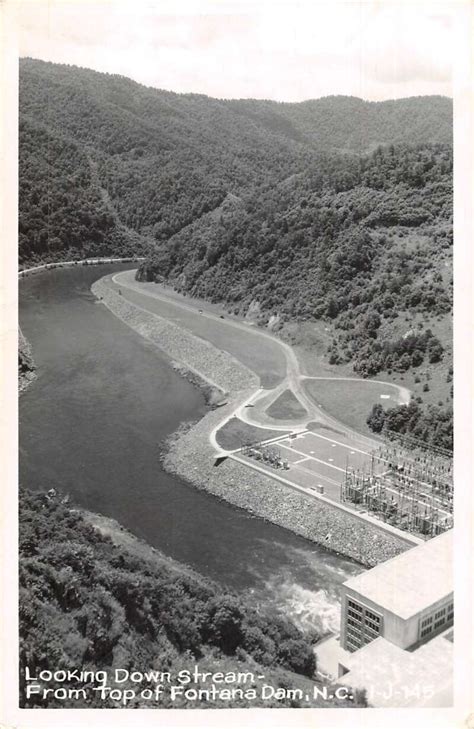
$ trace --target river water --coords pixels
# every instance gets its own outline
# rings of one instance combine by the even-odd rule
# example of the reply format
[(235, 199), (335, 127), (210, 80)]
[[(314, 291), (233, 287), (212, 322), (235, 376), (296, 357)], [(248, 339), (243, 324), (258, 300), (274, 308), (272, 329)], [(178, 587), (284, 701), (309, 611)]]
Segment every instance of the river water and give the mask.
[(251, 516), (167, 474), (161, 468), (159, 456), (165, 440), (183, 421), (196, 420), (207, 411), (201, 393), (172, 369), (167, 359), (96, 301), (89, 289), (93, 281), (106, 274), (132, 267), (118, 264), (43, 271), (20, 281), (20, 325), (32, 348), (39, 377), (20, 398), (20, 482), (32, 490), (55, 488), (70, 495), (74, 503), (113, 518), (162, 552), (231, 588), (251, 594), (256, 601), (268, 603), (290, 615), (302, 627), (338, 629), (338, 587), (341, 582), (360, 571), (360, 567), (285, 530)]

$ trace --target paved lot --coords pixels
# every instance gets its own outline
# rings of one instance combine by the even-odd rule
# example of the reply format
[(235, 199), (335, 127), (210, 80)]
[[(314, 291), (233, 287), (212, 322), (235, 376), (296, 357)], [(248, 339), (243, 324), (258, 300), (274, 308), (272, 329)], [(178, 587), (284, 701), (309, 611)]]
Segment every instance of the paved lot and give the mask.
[[(293, 438), (284, 437), (273, 444), (274, 447), (279, 448), (282, 459), (288, 462), (290, 469), (278, 472), (287, 479), (305, 487), (317, 490), (317, 486), (324, 486), (324, 495), (336, 501), (340, 501), (340, 488), (347, 466), (369, 472), (371, 465), (371, 455), (364, 444), (359, 441), (340, 435), (332, 434), (330, 430), (320, 433), (308, 432)], [(267, 466), (270, 473), (275, 470), (269, 466)], [(265, 463), (260, 464), (266, 468)], [(381, 467), (376, 464), (376, 469)]]

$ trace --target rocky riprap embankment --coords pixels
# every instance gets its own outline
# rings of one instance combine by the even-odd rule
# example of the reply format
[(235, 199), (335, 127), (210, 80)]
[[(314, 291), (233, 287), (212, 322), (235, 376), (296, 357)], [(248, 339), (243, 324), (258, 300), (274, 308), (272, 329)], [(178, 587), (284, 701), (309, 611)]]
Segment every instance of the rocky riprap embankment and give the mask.
[(356, 560), (369, 567), (405, 551), (408, 546), (403, 540), (313, 497), (292, 490), (268, 476), (253, 470), (231, 459), (227, 459), (218, 466), (214, 466), (216, 452), (208, 439), (211, 430), (217, 425), (260, 385), (257, 376), (228, 354), (170, 322), (135, 306), (108, 286), (105, 278), (93, 283), (92, 290), (117, 316), (183, 366), (228, 394), (228, 403), (223, 407), (209, 412), (197, 423), (186, 429), (181, 429), (169, 440), (167, 452), (162, 461), (166, 470), (232, 504), (315, 542)]
[(110, 310), (130, 327), (164, 351), (169, 357), (196, 374), (208, 383), (218, 388), (223, 392), (234, 392), (249, 386), (258, 387), (258, 378), (249, 370), (238, 363), (231, 355), (218, 349), (211, 344), (163, 318), (137, 307), (107, 285), (106, 280), (100, 279), (92, 285), (91, 290)]
[(301, 536), (358, 561), (369, 568), (406, 550), (408, 546), (403, 540), (310, 496), (294, 491), (270, 477), (228, 458), (218, 466), (214, 466), (215, 452), (209, 441), (208, 433), (250, 393), (240, 392), (225, 407), (207, 414), (196, 424), (171, 438), (163, 462), (166, 470), (217, 496), (253, 514), (292, 531)]

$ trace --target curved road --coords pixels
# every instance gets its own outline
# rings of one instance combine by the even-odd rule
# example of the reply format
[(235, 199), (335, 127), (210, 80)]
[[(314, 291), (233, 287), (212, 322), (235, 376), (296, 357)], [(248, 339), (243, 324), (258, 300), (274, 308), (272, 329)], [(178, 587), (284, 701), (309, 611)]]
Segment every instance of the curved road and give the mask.
[[(249, 329), (248, 325), (232, 319), (223, 319), (218, 315), (204, 309), (199, 309), (178, 299), (175, 295), (167, 296), (160, 290), (152, 291), (134, 280), (135, 271), (128, 270), (112, 276), (112, 282), (121, 289), (129, 289), (148, 297), (160, 300), (176, 307), (193, 313), (243, 331), (247, 334), (257, 335), (268, 339), (279, 346), (284, 354), (286, 362), (286, 376), (277, 386), (269, 390), (260, 387), (249, 395), (247, 391), (245, 399), (231, 414), (226, 416), (210, 433), (210, 440), (215, 449), (223, 455), (229, 452), (221, 448), (216, 441), (216, 432), (233, 417), (237, 417), (248, 424), (263, 428), (275, 430), (299, 432), (305, 430), (309, 422), (316, 420), (339, 430), (343, 429), (346, 434), (366, 443), (368, 447), (376, 447), (379, 442), (360, 433), (323, 411), (304, 390), (303, 384), (304, 380), (339, 380), (361, 382), (359, 378), (343, 377), (313, 377), (302, 375), (297, 357), (292, 347), (271, 333), (255, 328)], [(266, 415), (266, 409), (286, 390), (291, 391), (308, 414), (304, 418), (275, 422)], [(372, 380), (363, 380), (383, 385), (388, 385), (397, 389), (401, 403), (407, 403), (410, 399), (410, 391), (400, 386), (385, 382)]]

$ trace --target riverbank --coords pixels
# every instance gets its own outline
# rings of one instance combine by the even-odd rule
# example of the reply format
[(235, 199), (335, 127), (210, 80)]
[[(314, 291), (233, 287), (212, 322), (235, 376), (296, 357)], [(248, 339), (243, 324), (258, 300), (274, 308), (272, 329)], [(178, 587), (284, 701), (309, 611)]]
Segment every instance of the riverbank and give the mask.
[(206, 404), (207, 405), (212, 408), (220, 406), (226, 402), (226, 394), (220, 389), (209, 384), (196, 372), (189, 369), (183, 364), (176, 362), (172, 362), (172, 366), (175, 371), (194, 386), (200, 389), (203, 394)]
[(215, 496), (329, 549), (357, 561), (368, 568), (407, 550), (407, 545), (402, 540), (333, 507), (304, 494), (291, 490), (282, 484), (229, 458), (215, 467), (215, 452), (208, 439), (208, 433), (227, 414), (232, 412), (246, 393), (237, 393), (225, 408), (209, 413), (196, 424), (187, 429), (182, 429), (169, 440), (167, 452), (163, 460), (165, 469)]
[(18, 334), (18, 391), (20, 396), (37, 377), (35, 364), (33, 358), (30, 345), (24, 336), (20, 328)]
[(91, 286), (92, 293), (120, 319), (139, 334), (166, 353), (179, 367), (184, 367), (189, 373), (193, 373), (197, 381), (201, 381), (220, 391), (223, 396), (248, 388), (257, 389), (259, 384), (258, 379), (253, 372), (239, 363), (232, 356), (175, 324), (130, 302), (108, 286), (106, 280), (100, 279)]
[(227, 403), (217, 411), (208, 412), (199, 422), (186, 429), (180, 429), (170, 440), (163, 462), (167, 471), (178, 476), (200, 489), (301, 536), (370, 567), (407, 549), (406, 542), (368, 523), (364, 524), (358, 518), (304, 494), (293, 491), (264, 474), (253, 471), (231, 459), (227, 459), (219, 466), (214, 466), (216, 453), (209, 440), (209, 434), (215, 426), (234, 411), (259, 386), (258, 377), (233, 357), (176, 325), (131, 303), (111, 288), (105, 279), (99, 279), (90, 289), (121, 320), (203, 381), (226, 393)]
[(94, 265), (101, 265), (117, 263), (134, 263), (146, 260), (142, 257), (125, 257), (121, 258), (100, 257), (81, 259), (65, 261), (57, 261), (48, 263), (40, 264), (36, 266), (18, 270), (19, 279), (41, 271), (83, 265), (81, 266)]
[[(99, 257), (66, 261), (56, 261), (18, 270), (18, 279), (26, 278), (42, 271), (51, 270), (59, 268), (68, 268), (76, 266), (95, 266), (116, 263), (135, 263), (144, 260), (143, 257), (131, 257), (121, 258)], [(18, 332), (18, 394), (20, 395), (25, 392), (37, 376), (35, 363), (32, 354), (30, 345), (19, 327)], [(205, 393), (206, 399), (212, 403), (215, 398), (214, 393)]]
[[(23, 708), (179, 708), (183, 709), (264, 706), (271, 708), (313, 706), (333, 708), (345, 705), (343, 700), (314, 693), (315, 688), (332, 690), (332, 684), (317, 675), (313, 644), (320, 636), (319, 630), (304, 631), (271, 605), (258, 605), (249, 594), (239, 594), (143, 542), (115, 521), (70, 504), (59, 492), (37, 493), (19, 489), (20, 525), (19, 557), (22, 568), (20, 578), (20, 674), (25, 675), (25, 665), (37, 675), (39, 663), (54, 666), (59, 645), (65, 667), (84, 664), (94, 673), (110, 671), (110, 666), (155, 667), (157, 655), (171, 677), (200, 663), (192, 684), (198, 689), (206, 689), (206, 672), (231, 676), (231, 672), (246, 672), (249, 686), (258, 687), (260, 678), (268, 686), (301, 688), (300, 701), (268, 693), (264, 702), (257, 694), (216, 694), (208, 698), (179, 696), (172, 701), (165, 690), (154, 701), (138, 693), (136, 681), (123, 676), (121, 687), (128, 690), (128, 703), (121, 702), (122, 696), (99, 698), (92, 691), (67, 699), (36, 695), (26, 697), (24, 681), (20, 685), (20, 703)], [(363, 694), (356, 693), (354, 706), (366, 706)], [(41, 626), (33, 619), (35, 615), (41, 616)], [(67, 676), (63, 686), (71, 688)], [(303, 701), (306, 694), (315, 700)]]

